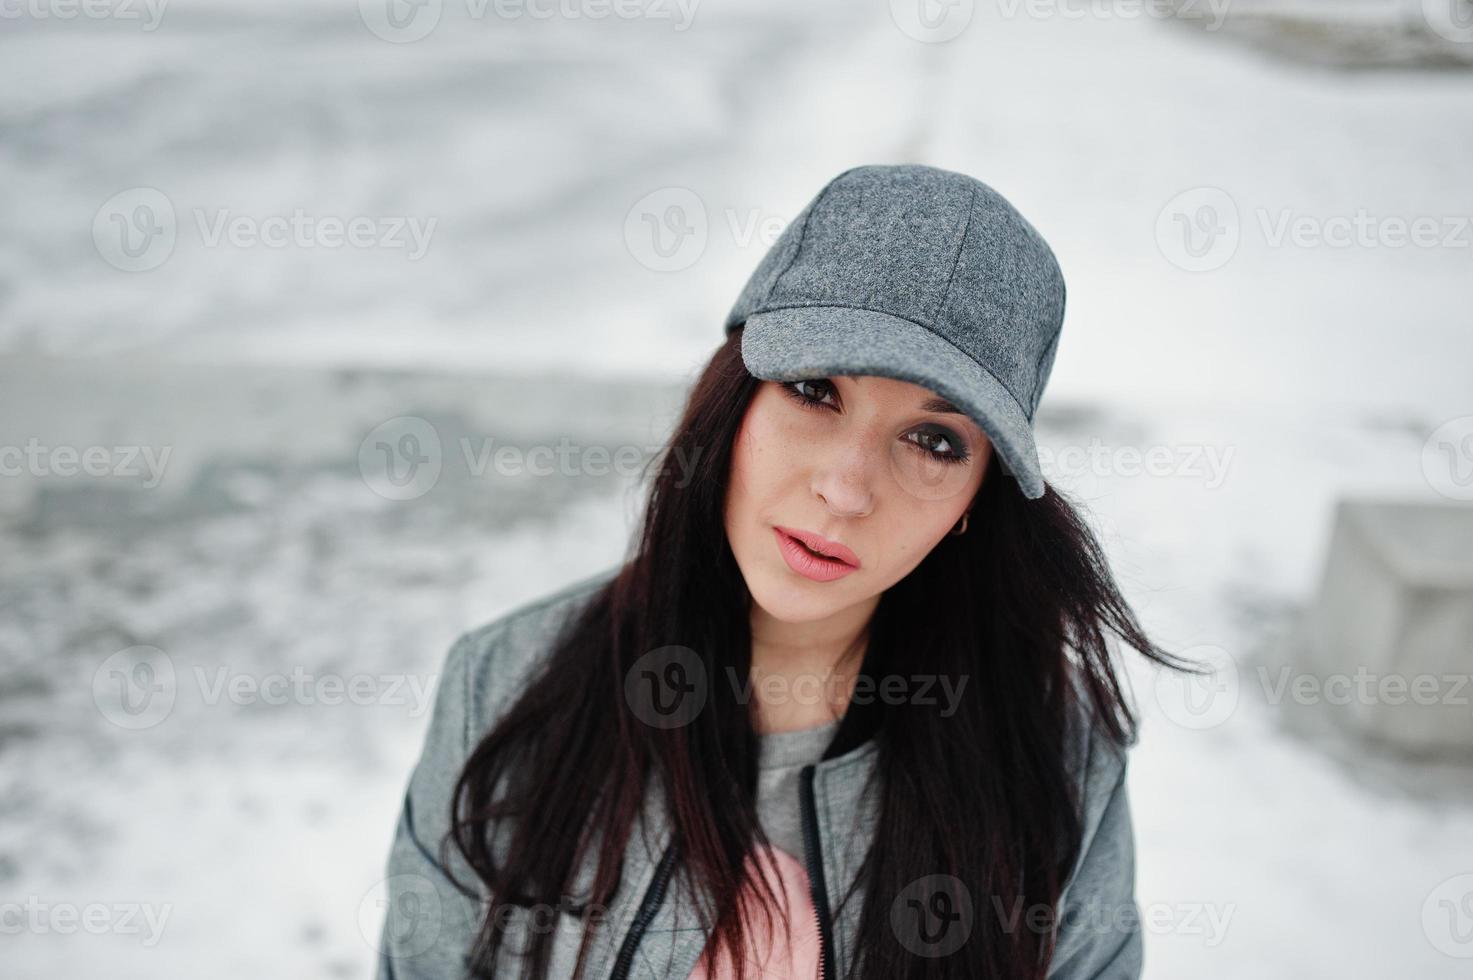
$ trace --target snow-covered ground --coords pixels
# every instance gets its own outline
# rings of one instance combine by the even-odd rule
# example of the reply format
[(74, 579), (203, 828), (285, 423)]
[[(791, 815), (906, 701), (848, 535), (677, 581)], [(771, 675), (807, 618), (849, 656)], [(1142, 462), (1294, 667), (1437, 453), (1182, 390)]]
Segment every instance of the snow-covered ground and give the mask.
[[(455, 633), (622, 556), (638, 502), (633, 474), (542, 476), (470, 471), (485, 444), (653, 447), (694, 368), (719, 340), (721, 318), (773, 234), (830, 176), (858, 162), (923, 161), (972, 173), (1008, 194), (1053, 243), (1070, 283), (1070, 314), (1040, 425), (1046, 454), (1077, 446), (1160, 448), (1205, 461), (1151, 476), (1056, 470), (1051, 475), (1094, 514), (1132, 599), (1163, 644), (1190, 654), (1220, 649), (1243, 668), (1236, 708), (1210, 725), (1184, 724), (1173, 688), (1132, 670), (1145, 725), (1130, 770), (1142, 906), (1162, 917), (1147, 936), (1148, 976), (1466, 978), (1473, 843), (1473, 770), (1418, 766), (1292, 737), (1254, 678), (1317, 583), (1333, 500), (1347, 492), (1437, 500), (1421, 466), (1429, 433), (1473, 412), (1473, 242), (1456, 225), (1473, 215), (1473, 75), (1313, 70), (1128, 5), (978, 4), (950, 42), (883, 4), (706, 4), (673, 19), (496, 18), (449, 0), (423, 40), (389, 43), (371, 4), (172, 1), (154, 31), (123, 20), (8, 18), (0, 31), (0, 195), (7, 216), (0, 263), (0, 445), (171, 448), (161, 477), (6, 476), (0, 489), (0, 902), (96, 916), (100, 927), (31, 926), (4, 939), (4, 977), (354, 976), (371, 968), (375, 886), (439, 661)], [(376, 426), (401, 415), (423, 419), (443, 445), (443, 474), (408, 501), (371, 477)], [(99, 709), (115, 653), (155, 646), (174, 670), (172, 712), (158, 720)], [(292, 671), (367, 684), (368, 704), (335, 703), (318, 687), (279, 706), (216, 684), (291, 683)], [(172, 250), (118, 251), (141, 203), (174, 220)], [(315, 230), (278, 248), (251, 238), (299, 211)], [(322, 221), (369, 221), (369, 245), (329, 247)], [(1397, 245), (1394, 220), (1435, 219), (1436, 245)], [(674, 220), (680, 204), (693, 236), (652, 238), (648, 221)], [(1340, 248), (1333, 235), (1359, 220), (1367, 243)], [(220, 220), (239, 219), (239, 238), (210, 239)]]

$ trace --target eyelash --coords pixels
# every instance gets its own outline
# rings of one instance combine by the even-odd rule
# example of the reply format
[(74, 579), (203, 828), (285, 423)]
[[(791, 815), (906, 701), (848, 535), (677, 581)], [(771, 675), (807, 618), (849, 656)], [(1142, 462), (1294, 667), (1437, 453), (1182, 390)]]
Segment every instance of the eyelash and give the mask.
[[(798, 389), (798, 385), (813, 383), (809, 380), (780, 382), (780, 387), (796, 402), (802, 407), (811, 410), (822, 410), (827, 407), (822, 401), (808, 397)], [(951, 454), (940, 453), (926, 448), (911, 440), (906, 440), (919, 450), (939, 461), (950, 464), (963, 464), (970, 458), (964, 449)], [(961, 440), (945, 430), (938, 433), (954, 446), (964, 445)]]

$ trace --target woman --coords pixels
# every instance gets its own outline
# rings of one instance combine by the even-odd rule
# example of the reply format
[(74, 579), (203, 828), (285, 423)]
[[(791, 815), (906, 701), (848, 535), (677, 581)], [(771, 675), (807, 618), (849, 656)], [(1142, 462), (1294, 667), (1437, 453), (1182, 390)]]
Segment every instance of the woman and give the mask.
[(857, 166), (827, 183), (760, 262), (726, 320), (727, 338), (696, 384), (665, 453), (696, 464), (659, 470), (630, 559), (466, 634), (451, 649), (390, 856), (379, 977), (860, 977), (1138, 977), (1142, 958), (1125, 769), (1136, 726), (1111, 664), (1110, 632), (1161, 665), (1189, 668), (1149, 642), (1112, 581), (1101, 549), (1078, 514), (1043, 482), (1031, 424), (1057, 349), (1065, 284), (1049, 246), (1003, 197), (974, 178), (926, 166)]

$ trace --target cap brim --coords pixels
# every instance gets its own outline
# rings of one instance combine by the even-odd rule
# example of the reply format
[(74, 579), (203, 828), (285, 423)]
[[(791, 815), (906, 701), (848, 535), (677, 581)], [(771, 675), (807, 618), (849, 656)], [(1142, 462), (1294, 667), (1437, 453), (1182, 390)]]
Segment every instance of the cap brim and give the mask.
[(750, 374), (766, 380), (791, 381), (838, 375), (874, 375), (894, 378), (925, 386), (963, 410), (984, 430), (1009, 473), (1029, 500), (1043, 496), (1045, 488), (1032, 427), (1017, 400), (994, 376), (951, 343), (914, 322), (885, 313), (850, 307), (811, 306), (780, 309), (753, 314), (745, 321), (741, 355)]

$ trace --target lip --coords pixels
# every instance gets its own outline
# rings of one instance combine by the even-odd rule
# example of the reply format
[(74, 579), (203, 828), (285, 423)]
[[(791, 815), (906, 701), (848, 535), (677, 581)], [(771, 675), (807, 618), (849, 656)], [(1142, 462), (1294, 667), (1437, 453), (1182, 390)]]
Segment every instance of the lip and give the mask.
[[(775, 525), (773, 529), (782, 556), (793, 571), (812, 580), (822, 582), (833, 581), (858, 569), (860, 565), (858, 557), (851, 550), (844, 546), (807, 531)], [(830, 557), (823, 557), (812, 554), (804, 545), (820, 550)]]

